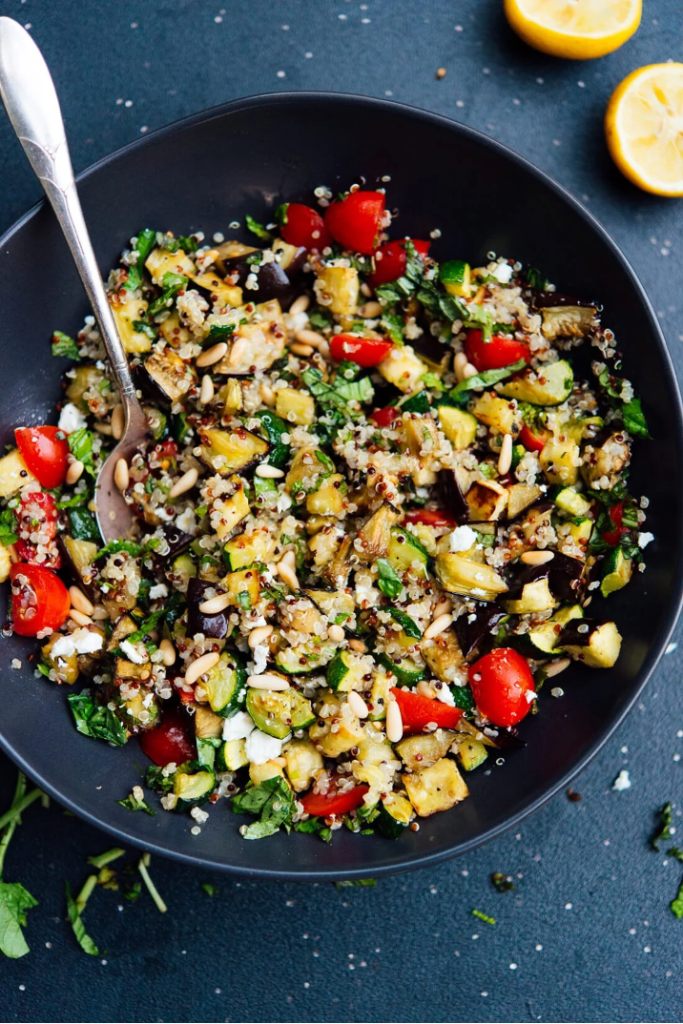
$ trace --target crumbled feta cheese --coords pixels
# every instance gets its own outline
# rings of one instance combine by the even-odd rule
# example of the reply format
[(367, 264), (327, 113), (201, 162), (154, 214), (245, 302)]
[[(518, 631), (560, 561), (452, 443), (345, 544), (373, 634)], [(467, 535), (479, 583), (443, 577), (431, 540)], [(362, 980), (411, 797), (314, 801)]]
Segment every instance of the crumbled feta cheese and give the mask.
[(493, 275), (501, 284), (508, 284), (512, 278), (513, 272), (513, 267), (507, 263), (501, 263), (494, 272)]
[(622, 791), (632, 787), (628, 770), (622, 769), (612, 784), (612, 789), (615, 791)]
[(536, 699), (537, 695), (535, 691), (530, 689), (525, 692), (525, 698), (528, 703), (532, 703)]
[(266, 644), (261, 644), (254, 647), (253, 652), (254, 657), (253, 662), (254, 669), (252, 674), (259, 675), (266, 671), (269, 648)]
[(467, 525), (463, 525), (455, 528), (449, 536), (449, 550), (452, 552), (461, 552), (469, 550), (476, 542), (478, 538), (477, 533)]
[(284, 741), (268, 735), (255, 728), (248, 736), (246, 740), (246, 754), (250, 762), (257, 765), (263, 764), (272, 759), (280, 756), (282, 745)]
[(14, 658), (11, 663), (11, 667), (14, 669), (19, 669), (22, 667), (22, 663), (20, 659)]
[(436, 696), (438, 700), (447, 705), (451, 706), (455, 706), (455, 701), (451, 690), (448, 685), (444, 685), (437, 689), (436, 690)]
[(196, 531), (196, 520), (194, 510), (188, 506), (183, 513), (176, 518), (176, 524), (179, 529), (186, 533), (193, 535)]
[(71, 403), (66, 403), (61, 410), (58, 425), (59, 429), (67, 433), (71, 433), (81, 428), (86, 427), (87, 421), (85, 417), (77, 407)]
[(149, 593), (149, 598), (152, 600), (165, 597), (168, 595), (168, 590), (167, 586), (163, 583), (158, 583), (151, 587)]
[(222, 737), (225, 741), (242, 739), (246, 739), (255, 728), (255, 725), (248, 713), (241, 711), (224, 721)]
[(75, 653), (75, 645), (72, 636), (61, 636), (53, 645), (50, 652), (52, 658), (62, 657), (67, 658)]
[(138, 651), (136, 647), (129, 640), (124, 640), (119, 645), (120, 649), (133, 664), (142, 664), (147, 660)]
[(286, 493), (281, 493), (276, 503), (276, 510), (279, 512), (283, 512), (288, 510), (292, 505), (292, 501), (290, 497)]
[(78, 631), (72, 635), (76, 653), (79, 654), (88, 654), (93, 653), (101, 649), (103, 644), (103, 639), (102, 634), (84, 629)]
[(641, 549), (644, 549), (649, 543), (655, 539), (654, 534), (650, 532), (640, 532), (638, 536), (638, 544)]

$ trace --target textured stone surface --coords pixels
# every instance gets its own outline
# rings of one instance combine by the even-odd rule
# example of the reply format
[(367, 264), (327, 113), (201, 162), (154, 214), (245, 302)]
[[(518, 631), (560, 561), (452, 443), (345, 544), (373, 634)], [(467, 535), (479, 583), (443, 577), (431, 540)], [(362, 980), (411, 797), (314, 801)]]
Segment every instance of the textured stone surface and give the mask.
[[(22, 881), (41, 902), (30, 914), (30, 956), (0, 967), (0, 1006), (7, 1021), (453, 1021), (672, 1021), (680, 1019), (681, 928), (669, 911), (683, 868), (647, 848), (654, 812), (666, 799), (683, 801), (678, 751), (683, 751), (679, 655), (665, 656), (638, 707), (601, 754), (576, 782), (580, 803), (559, 796), (513, 833), (466, 857), (431, 870), (381, 881), (375, 890), (232, 881), (159, 859), (152, 864), (153, 876), (170, 909), (162, 917), (146, 895), (126, 906), (118, 893), (98, 890), (87, 909), (85, 923), (103, 952), (89, 959), (77, 948), (64, 917), (63, 878), (78, 886), (86, 875), (85, 857), (108, 848), (107, 837), (56, 808), (31, 807), (7, 857), (5, 878)], [(450, 115), (489, 133), (528, 157), (585, 202), (630, 258), (656, 308), (676, 363), (683, 369), (680, 316), (682, 205), (639, 193), (619, 177), (605, 152), (600, 121), (612, 88), (635, 66), (679, 58), (683, 33), (678, 0), (649, 3), (639, 34), (616, 54), (589, 64), (557, 62), (522, 46), (505, 27), (499, 0), (369, 0), (364, 4), (339, 0), (153, 0), (83, 3), (5, 0), (2, 12), (30, 24), (52, 67), (60, 92), (77, 169), (151, 130), (204, 107), (253, 92), (321, 88), (385, 96)], [(40, 196), (4, 115), (0, 114), (3, 187), (0, 196), (0, 231)], [(494, 870), (512, 874), (516, 890), (499, 894), (488, 880)], [(13, 768), (2, 759), (0, 773), (3, 807), (13, 784)], [(611, 784), (624, 766), (630, 771), (632, 788), (614, 793)], [(496, 918), (495, 927), (470, 916), (474, 908)], [(220, 890), (210, 899), (199, 886), (207, 880)]]

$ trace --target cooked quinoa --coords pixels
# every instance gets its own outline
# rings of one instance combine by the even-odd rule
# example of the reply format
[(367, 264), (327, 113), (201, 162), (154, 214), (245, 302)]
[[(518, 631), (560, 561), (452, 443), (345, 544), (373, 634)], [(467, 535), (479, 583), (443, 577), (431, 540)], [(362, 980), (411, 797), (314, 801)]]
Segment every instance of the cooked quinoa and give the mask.
[[(58, 422), (54, 443), (66, 451), (62, 484), (47, 488), (23, 441), (0, 461), (1, 524), (0, 579), (12, 578), (15, 629), (42, 641), (39, 675), (65, 686), (78, 731), (120, 746), (136, 737), (153, 762), (145, 780), (167, 811), (189, 810), (195, 835), (211, 820), (201, 804), (226, 804), (259, 818), (240, 832), (256, 839), (285, 827), (329, 837), (340, 826), (395, 838), (418, 818), (451, 808), (469, 795), (466, 774), (524, 741), (516, 726), (539, 708), (542, 683), (577, 660), (589, 669), (613, 667), (622, 644), (617, 625), (605, 613), (604, 600), (643, 568), (645, 498), (636, 501), (626, 485), (634, 437), (648, 432), (632, 383), (620, 377), (621, 356), (596, 304), (562, 295), (535, 270), (491, 253), (480, 267), (456, 259), (434, 262), (428, 241), (393, 241), (383, 193), (354, 189), (334, 203), (328, 189), (314, 191), (327, 216), (296, 203), (282, 206), (269, 230), (247, 218), (262, 246), (147, 230), (134, 237), (108, 281), (109, 298), (150, 423), (149, 442), (118, 479), (138, 521), (135, 534), (103, 547), (93, 514), (96, 471), (123, 428), (122, 412), (99, 333), (91, 316), (76, 340), (56, 331), (53, 352), (71, 357)], [(71, 588), (57, 622), (44, 612), (36, 581), (42, 569)], [(367, 225), (349, 214), (364, 198), (376, 219), (370, 244), (348, 242)], [(579, 345), (595, 347), (590, 380), (580, 379), (574, 356)], [(122, 805), (151, 810), (137, 789)], [(303, 215), (309, 236), (297, 239)]]

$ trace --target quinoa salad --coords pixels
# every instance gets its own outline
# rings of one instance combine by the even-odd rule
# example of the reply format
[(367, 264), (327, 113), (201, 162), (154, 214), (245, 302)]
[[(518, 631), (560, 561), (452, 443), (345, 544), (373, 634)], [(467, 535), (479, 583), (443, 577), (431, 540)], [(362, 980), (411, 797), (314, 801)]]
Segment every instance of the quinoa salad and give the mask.
[(21, 425), (0, 464), (0, 578), (11, 586), (11, 618), (3, 630), (40, 641), (28, 660), (44, 683), (63, 686), (78, 733), (113, 745), (138, 744), (150, 762), (144, 780), (118, 801), (131, 812), (188, 812), (196, 836), (217, 816), (235, 810), (245, 840), (293, 829), (329, 840), (339, 827), (392, 839), (469, 797), (467, 775), (533, 738), (533, 725), (518, 725), (562, 692), (560, 674), (576, 660), (590, 671), (614, 666), (622, 638), (605, 600), (644, 569), (646, 498), (629, 493), (628, 475), (634, 441), (648, 437), (646, 420), (596, 298), (564, 295), (537, 270), (493, 253), (471, 266), (455, 240), (427, 227), (423, 239), (403, 237), (382, 185), (335, 194), (320, 186), (307, 203), (285, 203), (261, 219), (229, 224), (241, 241), (144, 229), (134, 236), (108, 280), (108, 296), (149, 422), (149, 443), (116, 471), (116, 483), (136, 515), (135, 534), (103, 545), (94, 516), (97, 469), (124, 430), (123, 410), (93, 317), (75, 338), (56, 330), (51, 345), (64, 373), (58, 425)]

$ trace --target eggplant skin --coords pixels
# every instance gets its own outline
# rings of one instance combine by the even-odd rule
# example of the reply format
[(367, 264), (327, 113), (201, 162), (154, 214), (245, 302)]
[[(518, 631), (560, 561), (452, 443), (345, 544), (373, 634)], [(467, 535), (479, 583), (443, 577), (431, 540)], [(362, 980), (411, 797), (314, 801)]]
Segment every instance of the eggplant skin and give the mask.
[(455, 631), (463, 657), (467, 658), (488, 639), (492, 639), (491, 631), (505, 615), (501, 610), (487, 606), (478, 606), (473, 623), (469, 621), (471, 615), (463, 615), (458, 617), (455, 622)]
[(228, 619), (224, 611), (209, 616), (200, 611), (199, 606), (204, 600), (206, 591), (210, 588), (215, 589), (215, 583), (192, 577), (188, 581), (187, 600), (187, 636), (192, 637), (199, 633), (211, 639), (223, 639), (227, 637), (229, 630)]
[(550, 590), (554, 597), (562, 601), (575, 601), (582, 582), (585, 570), (585, 563), (556, 551), (552, 560), (541, 565), (525, 567), (508, 580), (509, 586), (509, 592), (506, 596), (506, 600), (516, 600), (520, 598), (525, 585), (547, 577)]
[(445, 511), (454, 515), (459, 525), (470, 521), (470, 507), (461, 489), (455, 471), (451, 469), (441, 469), (438, 474), (438, 488)]
[(169, 549), (163, 554), (154, 551), (153, 557), (155, 565), (157, 569), (168, 564), (182, 552), (187, 549), (193, 540), (193, 536), (181, 530), (176, 525), (168, 525), (163, 527), (162, 532)]
[[(244, 289), (245, 301), (248, 295), (249, 300), (259, 303), (273, 299), (278, 299), (283, 310), (289, 308), (294, 298), (294, 289), (287, 274), (276, 260), (258, 265), (247, 262), (248, 257), (237, 256), (223, 260), (226, 273), (231, 283)], [(258, 287), (252, 290), (245, 287), (248, 278), (253, 272), (258, 283)]]

